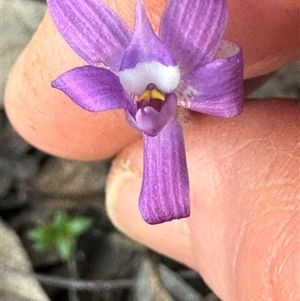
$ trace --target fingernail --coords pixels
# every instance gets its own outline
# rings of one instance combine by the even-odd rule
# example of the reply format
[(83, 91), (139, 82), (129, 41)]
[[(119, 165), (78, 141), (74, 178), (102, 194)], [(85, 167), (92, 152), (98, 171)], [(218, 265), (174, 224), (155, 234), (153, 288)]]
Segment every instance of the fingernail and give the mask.
[[(126, 223), (132, 218), (141, 218), (139, 213), (138, 204), (138, 199), (142, 181), (142, 175), (141, 171), (137, 165), (134, 169), (132, 160), (130, 158), (124, 159), (117, 158), (114, 162), (111, 169), (110, 173), (108, 177), (106, 189), (106, 205), (107, 211), (109, 216), (113, 222), (118, 228), (121, 227), (120, 223), (122, 224)], [(129, 156), (131, 155), (129, 152)]]

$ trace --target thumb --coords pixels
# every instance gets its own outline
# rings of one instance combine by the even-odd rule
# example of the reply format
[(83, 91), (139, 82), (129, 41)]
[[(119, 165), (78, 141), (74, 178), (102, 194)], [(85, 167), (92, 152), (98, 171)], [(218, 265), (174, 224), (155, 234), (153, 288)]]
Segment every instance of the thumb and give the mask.
[(224, 301), (253, 300), (280, 300), (298, 300), (299, 296), (298, 284), (299, 278), (299, 217), (297, 196), (299, 179), (297, 146), (299, 121), (297, 115), (297, 105), (294, 101), (270, 100), (248, 102), (242, 115), (236, 118), (227, 120), (196, 114), (190, 116), (189, 123), (184, 126), (191, 191), (191, 214), (189, 218), (153, 226), (145, 223), (142, 219), (138, 210), (138, 200), (142, 177), (142, 144), (140, 140), (121, 152), (115, 161), (108, 180), (107, 197), (107, 207), (110, 217), (117, 227), (133, 238), (162, 253), (186, 264), (199, 271), (209, 285)]

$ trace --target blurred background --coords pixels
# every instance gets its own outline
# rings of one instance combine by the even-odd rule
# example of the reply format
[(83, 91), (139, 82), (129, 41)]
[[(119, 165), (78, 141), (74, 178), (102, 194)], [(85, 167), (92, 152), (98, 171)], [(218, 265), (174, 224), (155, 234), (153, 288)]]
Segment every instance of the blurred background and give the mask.
[[(22, 139), (11, 127), (6, 117), (3, 105), (3, 95), (8, 73), (14, 62), (25, 47), (41, 21), (46, 10), (45, 0), (1, 0), (1, 86), (0, 111), (0, 301), (7, 301), (123, 301), (131, 300), (138, 301), (217, 301), (218, 299), (209, 289), (197, 273), (182, 265), (162, 256), (131, 240), (115, 229), (107, 217), (104, 206), (106, 178), (111, 161), (91, 162), (81, 162), (62, 159), (50, 156), (34, 148)], [(271, 97), (300, 98), (300, 86), (299, 81), (300, 61), (287, 66), (274, 75), (250, 96), (254, 98)], [(60, 237), (65, 237), (63, 243)]]

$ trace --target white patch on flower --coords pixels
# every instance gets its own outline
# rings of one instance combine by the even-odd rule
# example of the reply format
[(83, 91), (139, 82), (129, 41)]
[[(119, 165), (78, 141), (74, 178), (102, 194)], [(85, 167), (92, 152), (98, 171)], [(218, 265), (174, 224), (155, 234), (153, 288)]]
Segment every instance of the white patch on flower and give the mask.
[(175, 90), (179, 83), (181, 78), (180, 71), (178, 66), (166, 66), (158, 62), (145, 63), (138, 63), (134, 68), (128, 69), (123, 70), (119, 72), (119, 76), (121, 84), (126, 91), (136, 94), (140, 94), (146, 89), (147, 85), (152, 84), (156, 85), (159, 91), (163, 93), (169, 93)]
[(195, 98), (200, 95), (200, 92), (190, 85), (186, 85), (180, 89), (179, 88), (177, 92), (176, 90), (176, 95), (178, 99), (178, 104), (185, 107), (189, 108), (190, 106), (190, 102)]
[(214, 59), (221, 58), (227, 58), (231, 57), (235, 55), (240, 51), (240, 47), (234, 43), (226, 40), (222, 40), (220, 43), (218, 48), (214, 56)]

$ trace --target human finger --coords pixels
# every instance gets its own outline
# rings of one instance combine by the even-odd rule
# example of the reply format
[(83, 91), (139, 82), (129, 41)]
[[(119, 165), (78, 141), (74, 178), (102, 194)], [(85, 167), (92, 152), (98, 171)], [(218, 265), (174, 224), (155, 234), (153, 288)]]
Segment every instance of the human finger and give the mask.
[(157, 225), (148, 225), (142, 218), (138, 209), (138, 199), (141, 187), (142, 175), (142, 142), (137, 142), (122, 151), (116, 159), (110, 173), (107, 189), (107, 209), (112, 220), (119, 229), (134, 239), (199, 271), (207, 283), (224, 301), (253, 300), (271, 299), (296, 301), (299, 297), (299, 208), (298, 197), (299, 169), (298, 137), (299, 121), (299, 104), (288, 100), (264, 100), (262, 101), (248, 101), (243, 114), (233, 119), (227, 120), (195, 114), (191, 116), (187, 124), (183, 124), (186, 144), (191, 194), (191, 217)]

